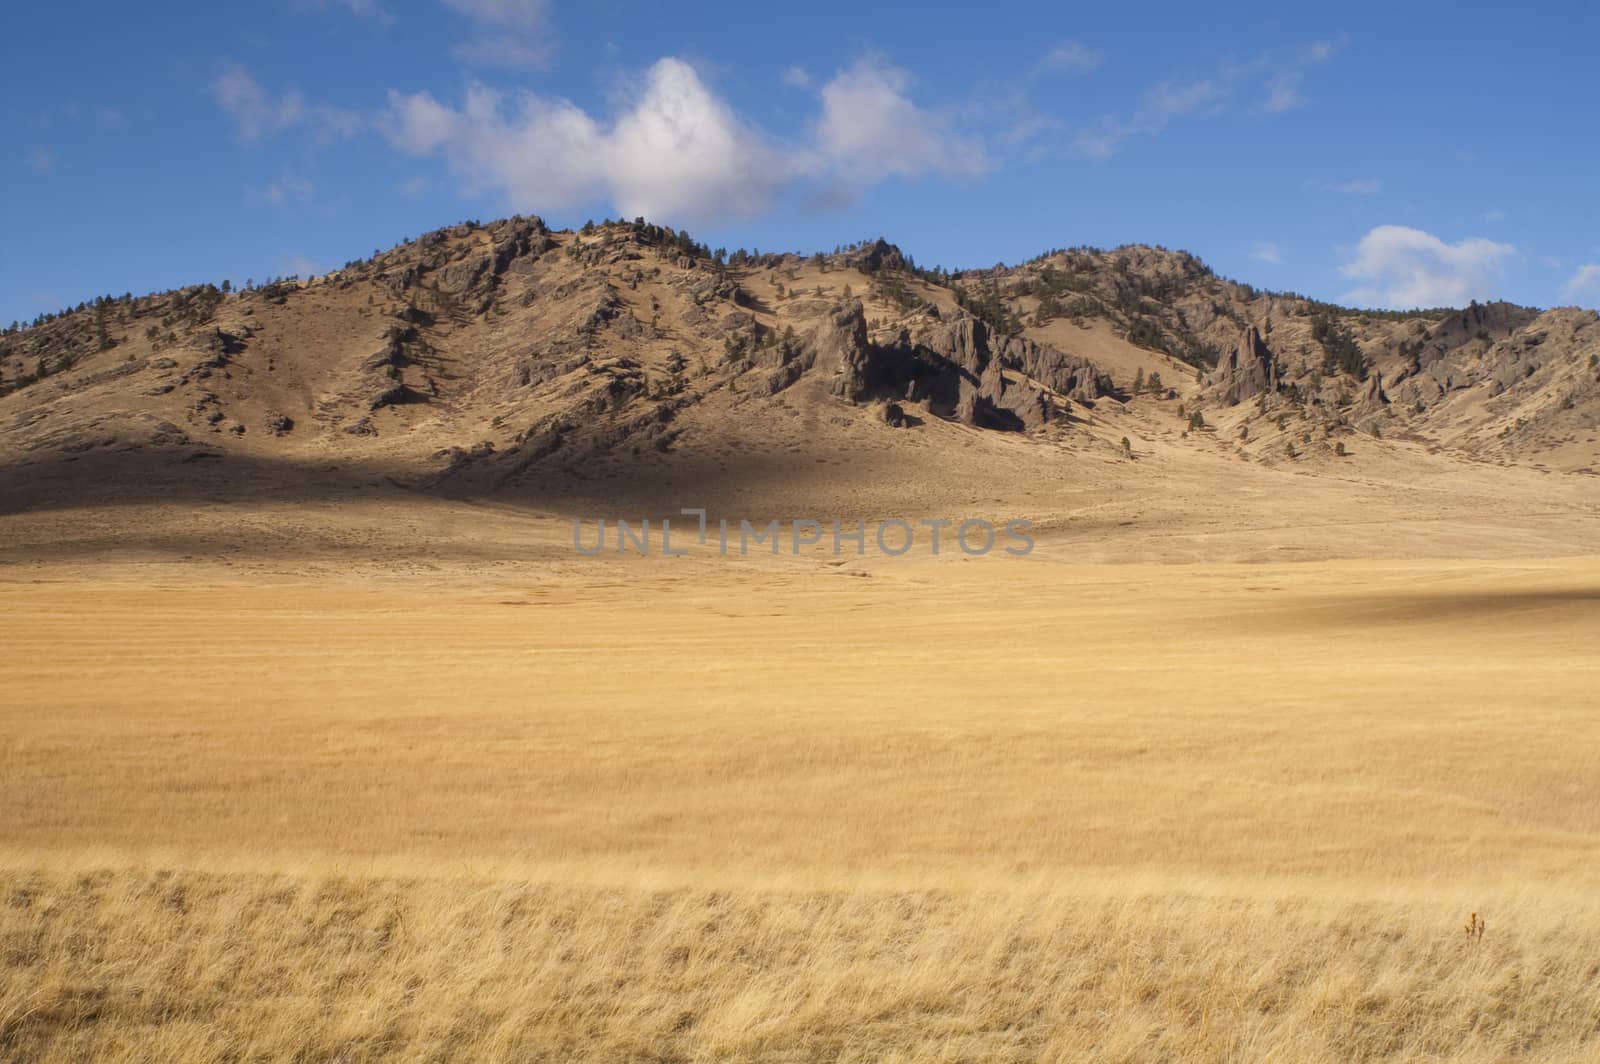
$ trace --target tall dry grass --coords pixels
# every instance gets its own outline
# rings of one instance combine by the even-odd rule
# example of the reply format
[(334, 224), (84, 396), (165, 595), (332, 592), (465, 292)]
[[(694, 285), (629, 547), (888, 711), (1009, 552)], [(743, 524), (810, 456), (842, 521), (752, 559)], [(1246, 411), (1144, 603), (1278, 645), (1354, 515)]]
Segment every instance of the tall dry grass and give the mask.
[(1176, 889), (1098, 895), (1065, 891), (930, 892), (612, 889), (515, 882), (127, 870), (4, 874), (0, 892), (0, 1058), (17, 1061), (458, 1060), (1240, 1061), (1579, 1060), (1600, 1056), (1600, 908), (1523, 902), (1495, 912), (1481, 940), (1462, 931), (1465, 915), (1422, 899), (1361, 903), (1290, 896), (1245, 898)]

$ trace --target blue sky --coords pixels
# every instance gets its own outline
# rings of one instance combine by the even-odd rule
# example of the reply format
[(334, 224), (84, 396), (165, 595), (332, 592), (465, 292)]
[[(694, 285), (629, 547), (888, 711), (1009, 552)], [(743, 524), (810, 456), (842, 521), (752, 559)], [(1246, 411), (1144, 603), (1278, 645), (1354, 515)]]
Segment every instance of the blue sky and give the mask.
[(1600, 145), (1600, 82), (1591, 71), (1600, 15), (1592, 4), (1508, 7), (1466, 4), (1069, 4), (957, 5), (560, 2), (556, 0), (264, 0), (254, 5), (21, 5), (8, 13), (0, 320), (23, 319), (98, 295), (323, 270), (457, 220), (536, 212), (557, 227), (640, 212), (718, 246), (810, 251), (884, 234), (926, 264), (967, 267), (1019, 261), (1051, 247), (1149, 242), (1188, 249), (1236, 279), (1344, 302), (1409, 306), (1501, 297), (1540, 306), (1600, 303), (1600, 215), (1594, 208)]

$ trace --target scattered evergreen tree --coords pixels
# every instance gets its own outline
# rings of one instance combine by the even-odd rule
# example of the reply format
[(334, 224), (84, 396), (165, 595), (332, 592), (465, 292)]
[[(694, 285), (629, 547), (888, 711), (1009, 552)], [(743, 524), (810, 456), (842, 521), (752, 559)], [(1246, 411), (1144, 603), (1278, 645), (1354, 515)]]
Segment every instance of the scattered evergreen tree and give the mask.
[(94, 321), (96, 337), (96, 346), (98, 351), (108, 350), (115, 346), (115, 342), (109, 334), (105, 311), (105, 305), (101, 304), (97, 307)]
[(1324, 373), (1343, 372), (1364, 381), (1368, 371), (1367, 361), (1350, 329), (1325, 312), (1314, 317), (1312, 329), (1313, 338), (1324, 348)]

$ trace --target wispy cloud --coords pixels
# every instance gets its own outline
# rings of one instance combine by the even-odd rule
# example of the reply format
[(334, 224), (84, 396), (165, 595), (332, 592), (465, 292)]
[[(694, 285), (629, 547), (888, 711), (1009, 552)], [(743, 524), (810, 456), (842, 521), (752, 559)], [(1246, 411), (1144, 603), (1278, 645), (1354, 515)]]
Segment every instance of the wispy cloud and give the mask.
[(472, 25), (471, 35), (452, 46), (452, 53), (458, 60), (473, 65), (522, 68), (544, 66), (548, 61), (553, 47), (548, 28), (548, 0), (442, 0), (445, 6), (466, 18)]
[(1092, 71), (1101, 65), (1103, 58), (1099, 52), (1078, 41), (1067, 40), (1059, 43), (1049, 50), (1034, 68), (1036, 74), (1063, 73), (1078, 73)]
[(1312, 191), (1350, 196), (1369, 197), (1379, 195), (1383, 191), (1384, 183), (1380, 178), (1371, 177), (1343, 180), (1315, 180), (1307, 183), (1307, 187)]
[(333, 9), (339, 9), (357, 17), (369, 19), (384, 24), (388, 24), (394, 22), (394, 16), (376, 0), (292, 0), (292, 7), (308, 11), (321, 11)]
[(399, 195), (407, 199), (418, 199), (432, 191), (433, 183), (428, 177), (416, 175), (404, 179), (397, 184), (396, 189)]
[(1325, 40), (1316, 42), (1299, 51), (1292, 60), (1278, 66), (1269, 77), (1266, 84), (1267, 94), (1262, 108), (1270, 113), (1281, 113), (1296, 109), (1308, 102), (1302, 90), (1306, 74), (1311, 69), (1327, 62), (1344, 42), (1335, 40)]
[(246, 187), (246, 199), (251, 203), (279, 208), (303, 205), (312, 201), (316, 191), (314, 183), (299, 174), (286, 171), (261, 188)]
[(1303, 104), (1305, 100), (1300, 91), (1301, 75), (1297, 72), (1293, 73), (1281, 72), (1270, 77), (1267, 85), (1268, 93), (1264, 106), (1265, 110), (1271, 113), (1280, 113), (1295, 109)]
[(87, 108), (75, 102), (68, 102), (57, 106), (46, 108), (36, 112), (29, 118), (28, 125), (36, 129), (47, 129), (59, 122), (71, 124), (90, 119), (102, 130), (113, 130), (125, 127), (128, 123), (128, 116), (118, 108), (104, 105)]
[(301, 277), (306, 279), (321, 275), (327, 271), (320, 263), (309, 257), (302, 255), (292, 255), (282, 261), (284, 274)]
[(1073, 142), (1078, 153), (1091, 159), (1103, 161), (1115, 155), (1131, 137), (1159, 135), (1175, 118), (1198, 113), (1216, 113), (1230, 94), (1231, 86), (1217, 80), (1207, 79), (1187, 82), (1167, 81), (1155, 85), (1144, 94), (1137, 109), (1128, 116), (1107, 116), (1094, 126), (1080, 133)]
[(1281, 262), (1281, 254), (1278, 245), (1272, 242), (1259, 242), (1252, 246), (1251, 253), (1252, 257), (1265, 262), (1276, 264)]
[(626, 215), (638, 214), (671, 221), (701, 221), (753, 216), (768, 208), (781, 187), (807, 184), (817, 200), (837, 203), (860, 189), (889, 178), (936, 173), (956, 175), (981, 173), (990, 165), (981, 145), (958, 134), (945, 116), (917, 105), (910, 97), (910, 75), (876, 57), (867, 57), (837, 74), (817, 91), (818, 110), (803, 141), (783, 144), (764, 135), (715, 94), (690, 64), (669, 56), (652, 66), (637, 97), (607, 122), (564, 100), (471, 85), (460, 107), (447, 106), (426, 93), (391, 93), (386, 133), (392, 145), (413, 155), (442, 155), (470, 192), (497, 191), (517, 210), (553, 210), (607, 198)]
[(248, 143), (294, 127), (306, 127), (322, 138), (347, 137), (361, 126), (361, 117), (354, 112), (325, 105), (307, 103), (298, 90), (291, 89), (275, 96), (262, 86), (243, 66), (228, 65), (211, 84), (211, 93), (218, 106), (233, 119), (239, 137)]
[(1343, 297), (1354, 304), (1404, 309), (1441, 306), (1461, 306), (1473, 299), (1491, 299), (1495, 294), (1493, 289), (1506, 260), (1515, 254), (1515, 247), (1481, 238), (1468, 238), (1451, 244), (1430, 233), (1405, 226), (1387, 225), (1374, 228), (1360, 240), (1353, 259), (1340, 268), (1344, 275), (1363, 284)]
[(1589, 292), (1600, 298), (1600, 264), (1585, 264), (1580, 266), (1573, 276), (1564, 283), (1561, 291), (1564, 299), (1577, 299)]
[(36, 145), (29, 148), (25, 156), (26, 163), (35, 174), (41, 176), (49, 176), (55, 172), (58, 160), (55, 154), (46, 147)]
[(1133, 138), (1159, 135), (1177, 118), (1217, 115), (1233, 104), (1235, 97), (1258, 89), (1266, 94), (1264, 109), (1273, 114), (1295, 109), (1305, 101), (1301, 89), (1306, 71), (1329, 60), (1338, 51), (1340, 41), (1319, 41), (1301, 49), (1286, 58), (1278, 54), (1264, 53), (1246, 62), (1223, 61), (1209, 77), (1165, 80), (1144, 91), (1131, 113), (1107, 115), (1082, 130), (1072, 141), (1077, 155), (1100, 161), (1113, 157)]

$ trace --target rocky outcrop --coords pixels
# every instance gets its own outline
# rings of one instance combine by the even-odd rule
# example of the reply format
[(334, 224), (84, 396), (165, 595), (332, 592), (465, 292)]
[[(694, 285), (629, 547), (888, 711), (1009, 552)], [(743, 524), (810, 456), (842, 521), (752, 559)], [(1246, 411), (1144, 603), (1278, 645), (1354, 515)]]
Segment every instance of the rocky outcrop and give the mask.
[(1091, 363), (1026, 339), (997, 335), (985, 322), (965, 314), (946, 319), (931, 309), (876, 343), (869, 340), (860, 303), (855, 301), (837, 308), (811, 340), (816, 366), (829, 377), (831, 393), (856, 402), (877, 398), (923, 404), (931, 414), (976, 426), (1016, 429), (1036, 427), (1050, 421), (1064, 398), (1090, 402), (1100, 395), (1101, 378)]
[(1033, 380), (1060, 394), (1082, 403), (1090, 403), (1104, 395), (1104, 376), (1092, 362), (1025, 339), (1009, 338), (1001, 347), (999, 356), (1002, 363), (1011, 365)]
[(1211, 376), (1210, 382), (1218, 400), (1225, 405), (1232, 406), (1261, 394), (1278, 390), (1279, 374), (1277, 358), (1265, 343), (1256, 325), (1246, 326), (1234, 350), (1221, 358)]
[(907, 399), (924, 402), (931, 413), (980, 427), (1035, 428), (1055, 418), (1063, 399), (1089, 403), (1100, 397), (1102, 378), (1091, 362), (1021, 337), (1000, 335), (982, 320), (963, 314), (947, 320), (930, 313), (902, 330), (887, 347), (884, 363), (890, 373), (893, 392)]
[(1362, 407), (1374, 409), (1383, 407), (1388, 405), (1389, 399), (1382, 386), (1382, 379), (1380, 374), (1372, 371), (1364, 384), (1359, 402)]
[(887, 269), (904, 269), (907, 263), (902, 252), (897, 246), (880, 238), (842, 255), (843, 262), (854, 266), (865, 273), (871, 274)]
[(809, 342), (813, 367), (829, 378), (829, 392), (855, 402), (867, 398), (875, 385), (881, 370), (875, 357), (875, 349), (869, 344), (863, 305), (858, 299), (837, 306), (814, 331)]

